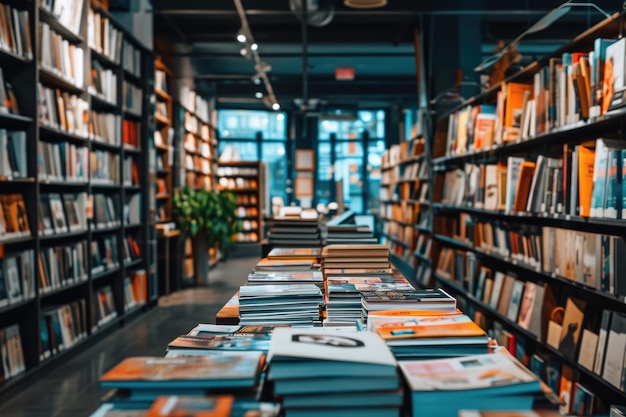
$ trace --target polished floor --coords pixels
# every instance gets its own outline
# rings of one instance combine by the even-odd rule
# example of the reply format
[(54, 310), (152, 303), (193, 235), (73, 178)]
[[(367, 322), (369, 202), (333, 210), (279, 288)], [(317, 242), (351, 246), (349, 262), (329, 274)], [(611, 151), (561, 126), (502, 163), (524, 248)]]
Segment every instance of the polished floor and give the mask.
[(65, 360), (44, 369), (33, 378), (0, 397), (0, 417), (88, 417), (99, 405), (107, 390), (99, 388), (98, 377), (128, 356), (160, 356), (164, 354), (167, 343), (179, 335), (187, 332), (198, 323), (214, 323), (216, 314), (246, 280), (247, 274), (258, 261), (258, 257), (234, 259), (222, 263), (209, 273), (209, 287), (183, 290), (161, 299), (158, 306), (143, 314), (126, 326), (115, 330), (107, 336)]

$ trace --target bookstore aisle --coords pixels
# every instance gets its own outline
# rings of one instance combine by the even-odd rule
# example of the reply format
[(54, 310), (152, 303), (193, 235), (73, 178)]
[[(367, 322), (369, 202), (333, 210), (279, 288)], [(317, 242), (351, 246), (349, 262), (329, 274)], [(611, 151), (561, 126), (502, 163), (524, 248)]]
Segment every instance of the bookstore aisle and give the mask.
[(129, 325), (117, 330), (65, 361), (61, 361), (56, 365), (37, 374), (32, 382), (0, 396), (0, 417), (87, 417), (100, 405), (103, 397), (108, 390), (99, 387), (99, 378), (103, 373), (129, 356), (163, 356), (165, 347), (170, 341), (181, 334), (181, 329), (190, 329), (198, 323), (214, 323), (216, 314), (232, 295), (246, 280), (248, 273), (258, 261), (258, 257), (233, 259), (220, 264), (210, 272), (210, 287), (182, 290), (160, 300), (159, 306), (140, 316)]

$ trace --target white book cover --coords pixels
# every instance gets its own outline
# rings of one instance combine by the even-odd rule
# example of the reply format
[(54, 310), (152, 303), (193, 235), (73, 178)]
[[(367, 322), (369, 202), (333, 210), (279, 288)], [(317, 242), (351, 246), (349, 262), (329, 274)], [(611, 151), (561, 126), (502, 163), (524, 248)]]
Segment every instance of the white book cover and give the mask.
[(400, 361), (399, 365), (412, 391), (454, 391), (504, 388), (519, 385), (519, 392), (540, 391), (540, 383), (537, 377), (520, 364), (506, 350), (498, 353), (467, 356), (458, 358), (418, 361)]
[(489, 302), (490, 307), (496, 310), (500, 296), (500, 294), (505, 276), (502, 272), (498, 271), (495, 275), (494, 285), (492, 291), (491, 296)]
[(383, 365), (395, 367), (397, 363), (395, 358), (384, 341), (376, 334), (369, 332), (349, 332), (341, 330), (329, 330), (321, 328), (285, 328), (281, 327), (274, 329), (267, 358), (270, 363), (277, 358), (285, 358), (289, 360), (298, 359), (308, 360), (310, 359), (343, 362), (356, 362), (375, 365)]

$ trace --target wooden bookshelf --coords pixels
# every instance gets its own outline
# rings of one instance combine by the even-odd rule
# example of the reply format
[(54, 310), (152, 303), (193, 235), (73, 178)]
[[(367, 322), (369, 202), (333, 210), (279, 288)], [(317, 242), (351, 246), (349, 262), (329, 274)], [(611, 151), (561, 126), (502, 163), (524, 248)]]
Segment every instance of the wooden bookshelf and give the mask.
[(219, 190), (228, 190), (234, 192), (237, 198), (238, 205), (236, 209), (236, 215), (241, 224), (240, 232), (237, 235), (235, 241), (238, 243), (259, 243), (262, 239), (262, 196), (263, 185), (261, 171), (262, 167), (260, 161), (224, 161), (220, 160), (218, 171), (218, 186)]
[[(147, 162), (143, 152), (152, 129), (147, 113), (148, 89), (154, 79), (144, 64), (152, 53), (143, 46), (105, 10), (87, 0), (74, 3), (80, 7), (76, 21), (62, 21), (36, 2), (7, 1), (8, 6), (17, 10), (27, 23), (31, 44), (22, 43), (22, 50), (0, 50), (1, 87), (15, 96), (18, 111), (0, 109), (0, 142), (6, 151), (10, 142), (17, 166), (2, 167), (0, 186), (0, 204), (8, 204), (16, 215), (16, 230), (4, 220), (0, 241), (3, 252), (4, 284), (18, 282), (22, 288), (12, 287), (13, 292), (0, 296), (0, 328), (17, 329), (23, 365), (0, 384), (0, 391), (4, 391), (36, 374), (43, 367), (87, 344), (107, 329), (124, 324), (126, 319), (125, 278), (149, 269), (148, 247), (150, 226), (146, 221), (146, 199)], [(133, 68), (112, 50), (99, 50), (92, 31), (95, 16), (123, 41), (124, 48), (133, 49), (135, 58)], [(135, 86), (138, 102), (132, 103), (137, 127), (130, 142), (124, 132), (123, 80)], [(60, 52), (72, 57), (72, 65), (56, 68), (51, 54)], [(71, 320), (73, 328), (60, 339), (51, 333), (55, 325), (68, 326)], [(153, 273), (153, 282), (146, 278), (136, 288), (146, 295), (155, 284)], [(147, 295), (132, 302), (135, 314), (147, 305)], [(60, 41), (67, 41), (67, 49), (47, 50)], [(125, 252), (125, 243), (134, 242), (134, 253)], [(125, 66), (141, 77), (125, 77)], [(52, 268), (52, 260), (64, 264), (65, 268)], [(98, 316), (106, 306), (107, 316)], [(115, 50), (117, 41), (109, 44)], [(129, 204), (137, 210), (126, 209)]]
[[(610, 380), (605, 356), (608, 341), (599, 342), (593, 338), (603, 330), (615, 335), (619, 333), (602, 323), (604, 316), (618, 322), (626, 313), (626, 289), (623, 284), (626, 222), (621, 214), (622, 200), (607, 200), (617, 183), (620, 187), (623, 176), (620, 168), (610, 168), (611, 158), (623, 162), (625, 109), (613, 102), (606, 113), (602, 109), (602, 96), (594, 95), (603, 80), (591, 78), (586, 86), (591, 94), (588, 106), (578, 90), (564, 90), (570, 81), (558, 74), (585, 64), (586, 54), (600, 46), (594, 39), (616, 39), (622, 36), (624, 14), (616, 14), (582, 33), (569, 43), (481, 94), (468, 100), (437, 120), (433, 146), (433, 246), (431, 256), (435, 282), (457, 296), (462, 309), (501, 343), (513, 350), (535, 372), (542, 360), (557, 377), (565, 366), (573, 369), (577, 375), (574, 381), (595, 394), (595, 410), (606, 410), (608, 405), (626, 401), (624, 382)], [(520, 299), (537, 287), (545, 298), (532, 308), (543, 312), (537, 316), (540, 331), (523, 323), (515, 310), (505, 309), (508, 305), (519, 307)], [(573, 311), (573, 304), (580, 310), (580, 321), (565, 323), (549, 314), (560, 309)], [(560, 327), (577, 329), (572, 350), (562, 345)], [(511, 287), (498, 287), (495, 276), (511, 277), (522, 292), (515, 296)], [(610, 138), (611, 151), (602, 156), (602, 143), (597, 138)], [(514, 96), (522, 89), (532, 91), (521, 101)], [(506, 115), (516, 111), (522, 116), (519, 124)], [(570, 53), (577, 53), (577, 60), (569, 64)], [(545, 368), (540, 377), (548, 380)], [(581, 175), (589, 171), (589, 180)], [(560, 79), (564, 84), (551, 82)]]
[(156, 163), (155, 181), (156, 187), (154, 198), (157, 198), (155, 217), (156, 223), (167, 223), (172, 221), (171, 194), (173, 190), (173, 173), (174, 149), (173, 106), (173, 101), (170, 93), (173, 87), (171, 81), (173, 74), (160, 58), (155, 59), (155, 84), (156, 110), (155, 115), (156, 127), (154, 139), (154, 144)]

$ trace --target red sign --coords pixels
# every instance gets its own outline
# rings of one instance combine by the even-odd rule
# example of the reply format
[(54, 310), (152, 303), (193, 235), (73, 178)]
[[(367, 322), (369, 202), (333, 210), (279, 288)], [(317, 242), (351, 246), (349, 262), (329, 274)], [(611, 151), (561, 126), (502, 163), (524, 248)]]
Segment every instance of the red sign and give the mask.
[(336, 68), (335, 72), (335, 76), (336, 80), (353, 80), (355, 75), (355, 72), (354, 68)]

